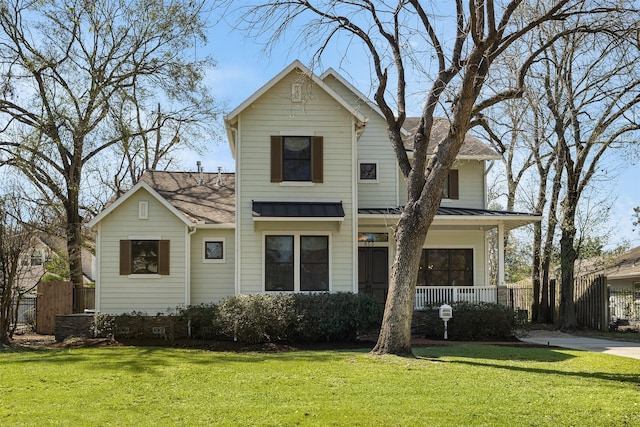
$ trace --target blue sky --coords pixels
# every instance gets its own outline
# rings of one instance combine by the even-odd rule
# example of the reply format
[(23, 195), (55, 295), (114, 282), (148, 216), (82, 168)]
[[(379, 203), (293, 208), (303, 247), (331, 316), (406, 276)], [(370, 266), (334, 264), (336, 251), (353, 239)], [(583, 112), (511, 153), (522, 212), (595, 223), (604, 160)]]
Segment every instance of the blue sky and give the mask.
[[(228, 22), (220, 21), (210, 30), (208, 44), (204, 46), (199, 46), (197, 54), (209, 53), (218, 64), (209, 76), (209, 83), (216, 98), (225, 105), (225, 112), (230, 111), (237, 106), (284, 68), (297, 58), (308, 66), (311, 53), (296, 49), (283, 43), (275, 47), (269, 56), (261, 52), (262, 46), (255, 41), (247, 38), (239, 31), (234, 31)], [(633, 207), (640, 206), (640, 166), (637, 161), (635, 164), (621, 156), (619, 161), (612, 162), (613, 175), (619, 176), (603, 184), (603, 188), (612, 207), (612, 217), (608, 224), (603, 224), (603, 230), (612, 236), (610, 244), (614, 246), (624, 240), (628, 240), (632, 247), (640, 245), (640, 231), (634, 231), (631, 222)], [(350, 57), (345, 61), (342, 51), (336, 49), (335, 54), (329, 53), (323, 57), (323, 66), (335, 68), (366, 95), (370, 94), (369, 68), (365, 55), (352, 49)], [(196, 161), (201, 160), (206, 171), (215, 171), (219, 165), (226, 171), (234, 171), (234, 162), (230, 153), (226, 139), (209, 143), (207, 152), (201, 155), (190, 152), (183, 153), (181, 166), (187, 169), (195, 168)], [(418, 106), (409, 114), (420, 114)], [(319, 73), (325, 70), (313, 70)], [(219, 121), (222, 128), (222, 116)]]

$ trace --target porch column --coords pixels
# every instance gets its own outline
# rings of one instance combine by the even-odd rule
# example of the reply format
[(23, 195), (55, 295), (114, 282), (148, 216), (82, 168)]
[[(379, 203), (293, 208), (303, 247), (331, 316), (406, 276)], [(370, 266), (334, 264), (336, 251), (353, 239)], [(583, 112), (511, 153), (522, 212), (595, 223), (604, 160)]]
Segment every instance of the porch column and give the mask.
[(505, 249), (504, 244), (504, 223), (499, 222), (497, 227), (498, 233), (497, 241), (498, 247), (497, 278), (496, 278), (498, 287), (505, 285), (505, 276), (504, 253)]

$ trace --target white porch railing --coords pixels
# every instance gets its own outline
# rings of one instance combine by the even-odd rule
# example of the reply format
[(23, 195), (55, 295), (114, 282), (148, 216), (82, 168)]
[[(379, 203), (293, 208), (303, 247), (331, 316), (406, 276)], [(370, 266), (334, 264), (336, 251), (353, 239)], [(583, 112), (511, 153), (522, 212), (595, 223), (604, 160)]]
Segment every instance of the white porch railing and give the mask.
[(439, 306), (446, 303), (449, 304), (463, 301), (473, 303), (485, 302), (490, 303), (497, 303), (497, 288), (494, 286), (481, 287), (477, 286), (417, 286), (414, 307), (414, 309), (419, 310), (428, 307)]

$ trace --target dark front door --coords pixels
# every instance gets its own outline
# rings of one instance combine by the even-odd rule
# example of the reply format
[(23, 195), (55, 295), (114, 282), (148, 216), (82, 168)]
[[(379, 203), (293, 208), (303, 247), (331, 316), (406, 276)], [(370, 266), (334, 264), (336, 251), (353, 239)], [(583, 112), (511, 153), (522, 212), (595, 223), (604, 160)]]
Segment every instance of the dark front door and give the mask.
[(388, 248), (384, 247), (358, 247), (358, 254), (359, 261), (358, 266), (359, 270), (358, 279), (358, 292), (373, 296), (377, 300), (382, 304), (385, 304), (388, 288)]

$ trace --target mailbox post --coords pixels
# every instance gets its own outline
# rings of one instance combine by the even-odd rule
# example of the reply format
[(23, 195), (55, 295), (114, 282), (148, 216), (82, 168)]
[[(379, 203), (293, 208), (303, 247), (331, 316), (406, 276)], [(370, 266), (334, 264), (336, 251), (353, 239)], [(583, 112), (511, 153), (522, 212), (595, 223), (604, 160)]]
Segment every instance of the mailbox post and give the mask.
[(447, 323), (452, 317), (452, 308), (451, 306), (447, 304), (443, 304), (439, 309), (439, 316), (444, 322), (444, 340), (448, 339), (447, 324)]

